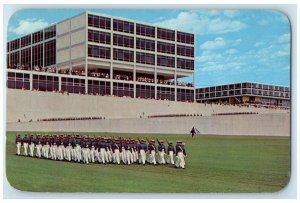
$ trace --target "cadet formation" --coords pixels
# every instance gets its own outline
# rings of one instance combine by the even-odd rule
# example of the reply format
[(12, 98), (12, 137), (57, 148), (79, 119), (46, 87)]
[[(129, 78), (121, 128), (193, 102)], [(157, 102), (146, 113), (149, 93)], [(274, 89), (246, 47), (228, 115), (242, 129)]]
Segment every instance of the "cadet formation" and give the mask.
[[(151, 164), (155, 165), (160, 164), (170, 164), (175, 165), (176, 168), (185, 168), (185, 161), (186, 153), (184, 145), (181, 141), (177, 141), (175, 148), (172, 141), (167, 141), (167, 148), (164, 144), (164, 140), (157, 140), (158, 145), (157, 146), (155, 140), (133, 139), (117, 138), (93, 137), (89, 136), (71, 135), (26, 135), (22, 137), (18, 134), (16, 138), (17, 155), (27, 156), (54, 160), (63, 161), (75, 162), (88, 164), (90, 163), (111, 164), (123, 164), (127, 165), (134, 164)], [(174, 163), (174, 155), (176, 159)]]

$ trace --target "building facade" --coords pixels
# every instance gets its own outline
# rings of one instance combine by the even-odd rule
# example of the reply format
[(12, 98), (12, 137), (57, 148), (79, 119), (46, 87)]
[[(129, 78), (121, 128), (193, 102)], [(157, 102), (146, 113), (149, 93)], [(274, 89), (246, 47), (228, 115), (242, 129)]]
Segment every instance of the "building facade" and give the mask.
[[(7, 88), (46, 91), (59, 91), (71, 93), (122, 96), (136, 98), (157, 99), (190, 102), (194, 102), (195, 98), (194, 75), (194, 49), (195, 41), (194, 34), (168, 29), (146, 24), (93, 13), (85, 12), (39, 31), (11, 41), (7, 43)], [(180, 82), (181, 78), (189, 77), (192, 82)]]
[(245, 82), (243, 83), (239, 83), (208, 87), (198, 88), (196, 90), (196, 98), (197, 102), (204, 103), (217, 103), (240, 104), (246, 103), (251, 104), (258, 104), (275, 106), (279, 106), (290, 107), (290, 88), (288, 87), (279, 86), (264, 84)]

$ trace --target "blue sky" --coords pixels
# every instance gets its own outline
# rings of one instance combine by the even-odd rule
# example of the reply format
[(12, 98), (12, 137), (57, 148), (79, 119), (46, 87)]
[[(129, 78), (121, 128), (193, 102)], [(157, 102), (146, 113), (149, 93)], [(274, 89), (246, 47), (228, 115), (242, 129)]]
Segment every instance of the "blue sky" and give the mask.
[[(196, 37), (195, 52), (196, 52), (195, 61), (196, 74), (195, 78), (197, 87), (209, 86), (223, 84), (248, 81), (253, 82), (290, 86), (290, 25), (287, 17), (280, 12), (268, 10), (109, 10), (89, 10), (91, 11), (145, 22), (162, 26), (195, 33)], [(63, 9), (57, 10), (47, 9), (49, 10), (32, 10), (23, 10), (16, 13), (10, 18), (8, 28), (8, 39), (10, 40), (15, 38), (37, 30), (85, 11), (76, 9), (64, 10)], [(192, 80), (189, 78), (184, 81)]]

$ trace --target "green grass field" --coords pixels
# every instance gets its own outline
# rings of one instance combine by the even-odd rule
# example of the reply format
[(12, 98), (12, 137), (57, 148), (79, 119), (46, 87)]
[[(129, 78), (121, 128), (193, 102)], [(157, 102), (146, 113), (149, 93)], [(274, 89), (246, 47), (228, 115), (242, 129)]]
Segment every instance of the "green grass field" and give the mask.
[(187, 135), (112, 134), (104, 134), (111, 136), (136, 137), (143, 137), (165, 139), (176, 141), (178, 138), (186, 142), (186, 148), (188, 155), (186, 169), (177, 169), (172, 166), (134, 165), (111, 165), (89, 164), (89, 165), (16, 156), (15, 137), (15, 133), (7, 133), (6, 150), (6, 175), (9, 182), (13, 187), (21, 191), (62, 192), (97, 192), (162, 193), (205, 193), (209, 192), (220, 193), (240, 193), (275, 192), (280, 190), (285, 187), (289, 180), (290, 174), (290, 137), (241, 136), (226, 136), (202, 135), (187, 139)]

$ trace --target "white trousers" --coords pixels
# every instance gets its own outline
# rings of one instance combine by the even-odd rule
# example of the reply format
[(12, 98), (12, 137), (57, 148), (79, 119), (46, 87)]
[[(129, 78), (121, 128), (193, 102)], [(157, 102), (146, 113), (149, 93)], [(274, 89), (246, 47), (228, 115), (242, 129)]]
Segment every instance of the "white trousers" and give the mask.
[(145, 164), (146, 160), (146, 154), (144, 150), (140, 150), (139, 163)]
[(126, 162), (125, 163), (129, 165), (132, 163), (132, 155), (130, 150), (127, 150), (125, 151), (126, 155)]
[(120, 164), (120, 151), (117, 149), (116, 148), (113, 154), (114, 163)]
[(185, 168), (185, 163), (184, 156), (183, 152), (178, 152), (178, 156), (177, 154), (176, 159), (177, 157), (175, 166), (178, 168)]
[(31, 143), (29, 146), (29, 154), (32, 158), (34, 155), (34, 150), (35, 146), (34, 143)]
[(42, 147), (41, 143), (40, 145), (39, 143), (36, 147), (36, 156), (40, 158), (41, 158), (42, 152), (41, 153)]
[(76, 149), (75, 147), (76, 155), (76, 161), (79, 162), (82, 160), (82, 155), (81, 148), (77, 143)]
[(23, 148), (24, 152), (23, 150), (23, 155), (28, 156), (28, 151), (27, 153), (28, 147), (28, 143), (23, 143)]
[(124, 147), (122, 147), (122, 149), (121, 156), (120, 156), (123, 163), (126, 164), (127, 161), (126, 156), (126, 151)]
[(170, 164), (174, 165), (174, 162), (173, 153), (174, 155), (173, 151), (169, 151), (169, 153), (167, 157), (167, 163)]
[(63, 155), (64, 151), (63, 153), (64, 149), (64, 146), (60, 145), (57, 150), (57, 154), (58, 160), (63, 160), (64, 158), (64, 153)]
[(96, 152), (94, 147), (92, 147), (92, 149), (90, 151), (90, 158), (91, 158), (90, 160), (93, 164), (95, 161), (95, 156)]
[(89, 163), (89, 157), (87, 148), (82, 148), (83, 156), (83, 162), (87, 164)]
[(166, 162), (164, 157), (165, 153), (163, 149), (162, 151), (159, 151), (158, 154), (158, 163), (161, 164), (165, 164)]
[(155, 150), (151, 150), (150, 154), (149, 155), (149, 159), (150, 165), (152, 162), (155, 166), (156, 164), (156, 162), (155, 153), (156, 155)]
[(100, 159), (103, 164), (107, 163), (106, 162), (106, 152), (104, 148), (100, 148)]
[(17, 155), (20, 155), (21, 153), (21, 142), (17, 142), (16, 147), (17, 145)]
[(57, 149), (57, 146), (54, 146), (54, 145), (50, 147), (50, 152), (51, 158), (52, 160), (56, 160), (57, 158), (57, 151), (56, 153)]
[(71, 146), (67, 146), (65, 151), (66, 155), (66, 160), (71, 161), (71, 153), (72, 147)]

